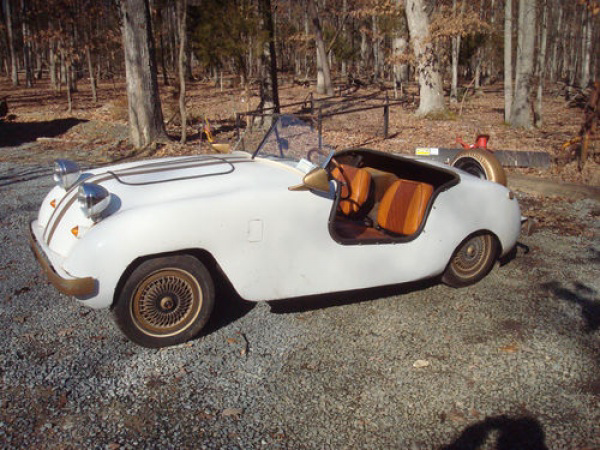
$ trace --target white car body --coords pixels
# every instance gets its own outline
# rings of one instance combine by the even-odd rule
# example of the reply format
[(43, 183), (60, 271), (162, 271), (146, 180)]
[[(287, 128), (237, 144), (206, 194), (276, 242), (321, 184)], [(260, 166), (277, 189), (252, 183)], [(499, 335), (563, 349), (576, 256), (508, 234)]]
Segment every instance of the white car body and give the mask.
[[(491, 232), (499, 241), (502, 256), (513, 248), (519, 235), (521, 218), (518, 203), (507, 188), (446, 166), (422, 162), (414, 163), (454, 173), (458, 182), (437, 192), (420, 233), (410, 240), (350, 244), (341, 242), (332, 236), (329, 224), (335, 205), (338, 182), (331, 180), (328, 193), (311, 190), (292, 191), (289, 187), (301, 184), (311, 164), (304, 160), (298, 163), (236, 151), (230, 155), (182, 157), (131, 163), (91, 170), (80, 177), (80, 182), (100, 184), (111, 193), (111, 203), (103, 219), (95, 222), (84, 215), (77, 202), (77, 184), (68, 191), (56, 186), (48, 193), (31, 228), (38, 252), (44, 254), (54, 275), (67, 282), (85, 278), (95, 286), (78, 299), (87, 306), (101, 308), (113, 306), (124, 278), (141, 258), (199, 250), (215, 261), (241, 297), (250, 301), (273, 300), (401, 283), (437, 276), (444, 272), (455, 250), (467, 236), (483, 230)], [(401, 162), (412, 160), (389, 156)], [(78, 226), (77, 237), (71, 230)]]

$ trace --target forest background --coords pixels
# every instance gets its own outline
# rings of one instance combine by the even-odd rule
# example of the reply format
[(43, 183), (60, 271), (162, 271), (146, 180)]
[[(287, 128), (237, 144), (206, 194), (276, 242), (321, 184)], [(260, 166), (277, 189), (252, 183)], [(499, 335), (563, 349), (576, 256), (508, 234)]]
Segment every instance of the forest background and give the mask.
[[(242, 114), (246, 125), (251, 119), (245, 112), (296, 112), (286, 106), (311, 98), (330, 105), (354, 97), (356, 106), (377, 100), (393, 102), (389, 118), (391, 133), (386, 140), (381, 135), (383, 108), (331, 118), (324, 123), (325, 141), (337, 148), (361, 145), (402, 153), (413, 153), (415, 146), (456, 147), (457, 136), (471, 143), (477, 133), (490, 134), (490, 148), (548, 151), (555, 163), (542, 175), (600, 185), (596, 139), (597, 111), (590, 108), (595, 80), (600, 80), (600, 5), (595, 0), (404, 0), (120, 0), (1, 0), (0, 46), (0, 99), (11, 111), (0, 126), (0, 135), (12, 142), (42, 141), (49, 150), (67, 150), (68, 144), (76, 144), (82, 154), (103, 151), (108, 160), (131, 156), (177, 154), (211, 150), (200, 142), (207, 118), (220, 139), (231, 138), (236, 115)], [(59, 131), (29, 137), (37, 122), (60, 124)], [(78, 119), (72, 126), (64, 127), (66, 118)], [(114, 131), (106, 132), (108, 124), (114, 124)], [(121, 133), (127, 122), (126, 140)]]

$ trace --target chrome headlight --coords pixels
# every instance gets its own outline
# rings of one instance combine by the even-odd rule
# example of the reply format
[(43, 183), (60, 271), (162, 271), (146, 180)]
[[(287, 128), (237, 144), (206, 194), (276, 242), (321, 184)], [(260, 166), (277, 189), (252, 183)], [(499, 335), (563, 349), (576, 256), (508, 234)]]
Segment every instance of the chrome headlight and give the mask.
[(54, 163), (53, 173), (53, 177), (56, 184), (61, 187), (65, 190), (67, 190), (75, 184), (79, 178), (80, 174), (80, 169), (78, 165), (74, 162), (70, 160), (62, 159), (57, 159)]
[(79, 186), (78, 195), (78, 202), (85, 216), (96, 222), (100, 220), (102, 212), (110, 205), (111, 195), (104, 187), (94, 184), (88, 183), (84, 183)]

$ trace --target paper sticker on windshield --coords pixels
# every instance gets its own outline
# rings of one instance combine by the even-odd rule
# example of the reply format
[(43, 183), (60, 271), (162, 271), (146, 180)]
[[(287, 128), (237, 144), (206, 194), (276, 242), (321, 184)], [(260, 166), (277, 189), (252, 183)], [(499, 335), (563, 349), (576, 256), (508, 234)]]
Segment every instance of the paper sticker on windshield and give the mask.
[(415, 150), (415, 154), (419, 156), (436, 156), (440, 153), (438, 148), (418, 148)]

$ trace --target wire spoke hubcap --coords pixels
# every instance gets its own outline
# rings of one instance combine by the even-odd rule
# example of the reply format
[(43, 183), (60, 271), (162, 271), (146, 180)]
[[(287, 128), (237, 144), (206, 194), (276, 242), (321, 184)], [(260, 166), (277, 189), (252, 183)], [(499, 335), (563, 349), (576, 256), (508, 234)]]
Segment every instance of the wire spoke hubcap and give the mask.
[(197, 280), (187, 271), (177, 268), (170, 268), (157, 271), (150, 275), (141, 282), (135, 292), (132, 304), (132, 310), (134, 322), (139, 329), (147, 334), (162, 336), (166, 336), (181, 332), (192, 324), (198, 315), (202, 304), (202, 292)]
[(485, 265), (488, 258), (488, 255), (491, 250), (491, 237), (486, 235), (484, 236), (475, 236), (465, 243), (455, 256), (453, 260), (453, 265), (456, 272), (461, 276), (471, 276), (482, 270)]

